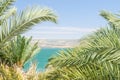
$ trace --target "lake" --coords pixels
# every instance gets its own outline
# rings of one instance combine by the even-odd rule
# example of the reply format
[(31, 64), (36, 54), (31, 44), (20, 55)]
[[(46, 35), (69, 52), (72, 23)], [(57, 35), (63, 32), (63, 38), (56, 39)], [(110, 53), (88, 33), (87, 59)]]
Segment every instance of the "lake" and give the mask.
[(24, 65), (24, 69), (27, 70), (30, 66), (31, 63), (34, 62), (32, 63), (36, 62), (37, 64), (37, 71), (43, 71), (44, 70), (49, 58), (57, 54), (58, 51), (66, 49), (64, 48), (43, 48), (37, 53), (39, 54), (37, 54), (30, 60)]

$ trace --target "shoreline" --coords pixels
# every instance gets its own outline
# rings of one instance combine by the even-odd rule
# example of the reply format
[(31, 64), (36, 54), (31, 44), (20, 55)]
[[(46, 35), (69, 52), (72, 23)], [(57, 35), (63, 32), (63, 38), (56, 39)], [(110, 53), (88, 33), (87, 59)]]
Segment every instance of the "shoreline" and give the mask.
[(75, 47), (79, 45), (79, 40), (71, 40), (73, 39), (69, 40), (59, 39), (56, 40), (52, 39), (54, 40), (41, 39), (34, 39), (30, 42), (33, 44), (37, 42), (38, 42), (38, 46), (42, 48), (71, 48)]

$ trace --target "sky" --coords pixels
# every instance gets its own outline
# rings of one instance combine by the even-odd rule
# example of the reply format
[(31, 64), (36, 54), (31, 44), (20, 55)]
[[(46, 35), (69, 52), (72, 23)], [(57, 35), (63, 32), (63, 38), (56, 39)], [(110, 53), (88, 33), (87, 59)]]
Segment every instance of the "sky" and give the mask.
[(30, 37), (28, 36), (33, 36), (33, 38), (42, 39), (80, 39), (82, 37), (86, 36), (87, 34), (91, 34), (91, 32), (93, 32), (97, 29), (102, 28), (100, 27), (105, 27), (107, 25), (107, 21), (106, 21), (99, 15), (101, 10), (105, 10), (110, 12), (115, 13), (115, 14), (120, 12), (120, 0), (17, 0), (15, 4), (15, 5), (17, 8), (17, 10), (21, 10), (25, 9), (25, 7), (34, 5), (35, 6), (39, 5), (45, 7), (43, 6), (48, 7), (52, 9), (58, 17), (58, 23), (56, 24), (50, 22), (46, 22), (39, 24), (35, 26), (29, 31), (24, 34), (24, 35)]

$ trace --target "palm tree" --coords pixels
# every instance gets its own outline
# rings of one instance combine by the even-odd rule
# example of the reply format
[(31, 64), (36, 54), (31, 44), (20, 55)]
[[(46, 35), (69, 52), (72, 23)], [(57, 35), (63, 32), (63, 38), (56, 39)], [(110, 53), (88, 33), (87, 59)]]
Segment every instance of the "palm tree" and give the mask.
[[(22, 34), (28, 30), (33, 26), (36, 24), (46, 21), (48, 21), (56, 23), (57, 17), (51, 9), (37, 6), (37, 7), (35, 6), (24, 9), (26, 10), (20, 11), (19, 14), (14, 6), (13, 8), (13, 3), (17, 0), (1, 0), (0, 3), (0, 80), (32, 80), (38, 77), (35, 69), (32, 71), (36, 74), (31, 73), (27, 74), (28, 72), (32, 72), (29, 70), (27, 73), (25, 72), (21, 69), (26, 62), (32, 57), (36, 54), (39, 49), (39, 48), (37, 45), (37, 43), (33, 44), (31, 44), (31, 38), (24, 38), (26, 37), (19, 35)], [(31, 74), (31, 76), (27, 76), (30, 74)], [(32, 78), (30, 77), (33, 76)]]
[(57, 16), (54, 13), (51, 9), (47, 8), (45, 8), (37, 6), (37, 7), (35, 6), (27, 8), (24, 10), (19, 12), (19, 13), (17, 12), (15, 7), (13, 7), (13, 3), (17, 0), (1, 0), (0, 3), (0, 63), (2, 63), (6, 64), (10, 66), (14, 64), (22, 67), (26, 61), (32, 57), (36, 52), (38, 50), (37, 43), (30, 45), (30, 43), (31, 39), (28, 39), (24, 37), (23, 37), (19, 35), (22, 34), (27, 31), (33, 26), (36, 24), (46, 21), (50, 21), (56, 23)]
[[(109, 22), (109, 26), (106, 28), (102, 28), (85, 38), (83, 40), (82, 38), (79, 46), (74, 48), (75, 49), (69, 49), (64, 51), (60, 51), (57, 56), (55, 56), (50, 59), (49, 60), (48, 67), (51, 66), (53, 67), (53, 70), (52, 70), (48, 73), (46, 78), (50, 79), (51, 80), (55, 79), (56, 80), (119, 80), (120, 78), (120, 40), (120, 19), (118, 16), (120, 15), (114, 15), (108, 12), (102, 10), (101, 15)], [(83, 43), (84, 41), (84, 44), (80, 44)]]
[(37, 41), (35, 44), (31, 44), (31, 42), (30, 42), (32, 38), (25, 38), (23, 35), (23, 37), (19, 35), (20, 36), (17, 36), (6, 45), (5, 48), (3, 48), (5, 52), (4, 53), (6, 54), (2, 55), (1, 60), (2, 62), (9, 65), (9, 66), (16, 65), (20, 67), (23, 67), (24, 64), (40, 50), (37, 44)]

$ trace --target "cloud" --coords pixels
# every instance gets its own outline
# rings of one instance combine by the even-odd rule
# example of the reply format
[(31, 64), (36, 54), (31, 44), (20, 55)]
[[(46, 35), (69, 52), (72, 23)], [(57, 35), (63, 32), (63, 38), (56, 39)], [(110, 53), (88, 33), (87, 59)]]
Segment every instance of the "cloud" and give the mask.
[(69, 34), (74, 33), (87, 33), (97, 30), (94, 28), (86, 28), (72, 27), (36, 27), (34, 28), (29, 32), (36, 33), (48, 34), (46, 33), (50, 34), (54, 33), (52, 34), (56, 33), (61, 34), (59, 33), (63, 34), (66, 33), (64, 34), (68, 34), (71, 33)]
[[(62, 35), (68, 34), (66, 35), (73, 34), (80, 34), (77, 32), (56, 32), (44, 31), (37, 32), (39, 31), (35, 32), (31, 32), (29, 33), (33, 35), (34, 34), (50, 34), (48, 35), (53, 34), (62, 34), (60, 35), (64, 34)], [(28, 32), (27, 34), (29, 34)]]
[(68, 38), (72, 36), (73, 38), (77, 37), (78, 38), (86, 34), (88, 34), (96, 30), (97, 29), (91, 28), (87, 28), (73, 27), (34, 27), (33, 29), (23, 35), (36, 37), (40, 38), (44, 36), (44, 38), (57, 38), (62, 37), (60, 38), (64, 37), (62, 38)]

